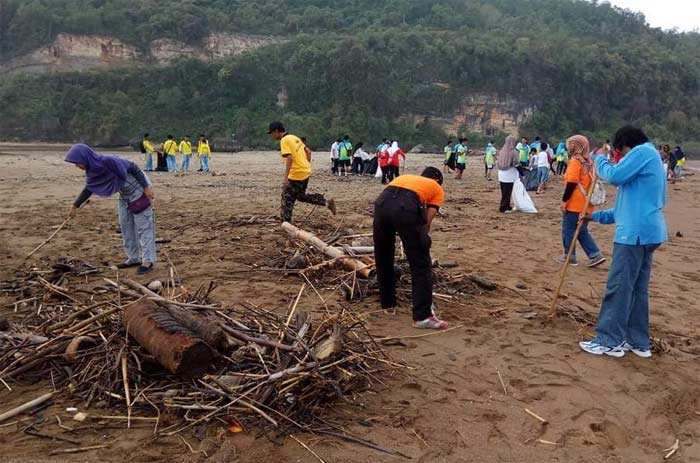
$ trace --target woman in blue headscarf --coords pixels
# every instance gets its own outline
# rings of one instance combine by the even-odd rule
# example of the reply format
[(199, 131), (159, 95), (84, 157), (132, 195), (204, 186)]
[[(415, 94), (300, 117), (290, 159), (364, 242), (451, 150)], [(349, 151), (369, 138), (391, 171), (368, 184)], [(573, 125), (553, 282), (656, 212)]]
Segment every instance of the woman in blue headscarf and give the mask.
[(149, 180), (138, 166), (129, 160), (114, 156), (97, 155), (88, 145), (76, 144), (66, 154), (65, 161), (73, 164), (85, 172), (85, 187), (69, 210), (69, 216), (73, 217), (81, 205), (92, 195), (107, 197), (119, 192), (119, 222), (127, 260), (117, 265), (118, 268), (138, 267), (137, 274), (142, 275), (152, 270), (156, 261), (154, 212), (151, 203), (154, 197)]

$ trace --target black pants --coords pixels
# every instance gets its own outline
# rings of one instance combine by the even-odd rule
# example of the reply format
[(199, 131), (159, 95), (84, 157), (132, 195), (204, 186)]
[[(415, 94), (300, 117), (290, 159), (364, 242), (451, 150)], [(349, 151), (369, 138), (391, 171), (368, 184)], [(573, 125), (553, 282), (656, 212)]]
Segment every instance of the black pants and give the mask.
[(382, 184), (386, 184), (390, 181), (391, 167), (392, 166), (384, 166), (382, 167), (380, 166), (382, 173)]
[(514, 183), (510, 183), (500, 182), (501, 194), (501, 198), (499, 211), (503, 213), (511, 209), (511, 199)]
[(333, 174), (339, 173), (338, 172), (338, 166), (339, 160), (337, 159), (332, 159), (332, 167), (331, 169)]
[(386, 309), (396, 307), (394, 261), (396, 234), (400, 237), (410, 266), (412, 285), (413, 319), (418, 322), (431, 316), (433, 282), (430, 252), (431, 241), (427, 231), (424, 211), (417, 195), (413, 191), (389, 186), (379, 197), (375, 203), (373, 230), (376, 267), (382, 307)]
[(561, 175), (565, 173), (566, 172), (567, 164), (566, 162), (558, 161), (557, 164), (557, 171), (556, 173), (557, 175)]
[(357, 157), (353, 157), (351, 170), (353, 174), (359, 175), (362, 174), (362, 162), (361, 158)]
[(308, 178), (302, 181), (294, 180), (288, 180), (287, 186), (283, 189), (281, 201), (281, 219), (287, 222), (291, 222), (294, 205), (297, 200), (302, 202), (324, 206), (328, 203), (322, 194), (315, 193), (313, 194), (306, 193), (309, 179)]

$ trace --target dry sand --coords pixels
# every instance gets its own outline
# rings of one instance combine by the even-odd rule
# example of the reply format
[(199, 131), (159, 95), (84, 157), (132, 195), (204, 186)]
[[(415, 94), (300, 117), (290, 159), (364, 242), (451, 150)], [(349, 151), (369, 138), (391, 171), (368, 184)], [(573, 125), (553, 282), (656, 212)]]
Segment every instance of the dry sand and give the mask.
[[(435, 336), (404, 339), (389, 348), (393, 356), (416, 369), (389, 379), (380, 392), (352, 397), (352, 404), (337, 403), (326, 418), (342, 423), (346, 431), (407, 454), (418, 462), (662, 462), (665, 450), (678, 438), (681, 450), (669, 461), (700, 462), (700, 303), (700, 263), (700, 186), (695, 175), (669, 187), (667, 218), (672, 239), (657, 252), (651, 287), (652, 335), (670, 345), (670, 350), (647, 361), (630, 355), (622, 359), (598, 358), (581, 353), (576, 344), (592, 331), (565, 315), (546, 325), (545, 316), (560, 268), (553, 260), (561, 251), (559, 201), (563, 187), (557, 178), (545, 194), (532, 196), (541, 213), (534, 215), (498, 215), (498, 183), (484, 181), (479, 159), (471, 159), (464, 181), (446, 180), (447, 203), (433, 233), (433, 258), (458, 261), (460, 271), (481, 273), (503, 286), (496, 294), (476, 298), (461, 305), (439, 302), (441, 315), (458, 328)], [(161, 259), (168, 254), (189, 287), (214, 278), (220, 285), (213, 296), (223, 301), (250, 300), (266, 308), (286, 307), (300, 288), (299, 278), (244, 271), (286, 240), (279, 228), (254, 229), (227, 224), (232, 215), (271, 215), (278, 211), (282, 167), (275, 153), (214, 154), (212, 168), (222, 176), (154, 174), (158, 236), (173, 241), (158, 248)], [(11, 277), (27, 252), (49, 235), (83, 185), (80, 171), (62, 162), (63, 146), (20, 146), (0, 144), (0, 260), (0, 279)], [(58, 256), (71, 256), (97, 263), (119, 261), (122, 257), (117, 225), (116, 199), (93, 199), (77, 219), (35, 257), (48, 263)], [(116, 427), (83, 431), (79, 436), (84, 445), (111, 443), (108, 449), (59, 458), (67, 461), (205, 461), (204, 454), (191, 454), (180, 438), (153, 441), (149, 428), (126, 430)], [(207, 450), (210, 462), (319, 461), (292, 439), (268, 439), (253, 432), (231, 435), (217, 422), (184, 437), (194, 448)], [(334, 218), (319, 208), (305, 226), (313, 231), (343, 223), (359, 233), (371, 231), (371, 203), (383, 187), (374, 179), (337, 179), (327, 174), (327, 154), (317, 155), (310, 189), (336, 196), (340, 215)], [(597, 269), (571, 269), (561, 302), (575, 313), (577, 307), (594, 317), (604, 291), (608, 263)], [(71, 445), (24, 435), (16, 426), (0, 427), (0, 461), (45, 461), (50, 450)], [(398, 462), (406, 459), (345, 442), (301, 434), (297, 436), (328, 462)], [(372, 314), (371, 329), (377, 336), (409, 336), (422, 333), (412, 329), (408, 309), (395, 316), (381, 313)], [(50, 388), (50, 384), (0, 388), (0, 412)], [(440, 155), (409, 155), (407, 172), (417, 172), (425, 165), (440, 165)], [(611, 253), (613, 228), (593, 224), (592, 232), (607, 256)], [(333, 308), (343, 303), (341, 295), (322, 288), (320, 292)], [(367, 312), (379, 309), (375, 298), (352, 306), (355, 311)], [(307, 308), (319, 308), (319, 299), (311, 292), (300, 300)], [(525, 407), (548, 420), (545, 426), (524, 412)], [(312, 207), (298, 204), (295, 217), (302, 219)]]

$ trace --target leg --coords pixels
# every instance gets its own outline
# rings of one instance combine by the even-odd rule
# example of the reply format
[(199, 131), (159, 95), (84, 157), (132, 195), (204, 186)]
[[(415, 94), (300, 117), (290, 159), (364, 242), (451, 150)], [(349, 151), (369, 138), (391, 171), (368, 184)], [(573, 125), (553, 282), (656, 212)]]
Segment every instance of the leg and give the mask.
[(307, 193), (308, 183), (309, 179), (302, 181), (289, 181), (299, 183), (295, 188), (295, 199), (302, 202), (318, 205), (325, 206), (327, 205), (327, 201), (323, 194), (317, 193)]
[(389, 206), (385, 203), (375, 205), (373, 232), (374, 248), (377, 277), (379, 288), (381, 304), (383, 308), (390, 309), (396, 307), (395, 281), (394, 268), (395, 238), (395, 230), (390, 220), (388, 220), (386, 209)]
[(148, 266), (156, 262), (155, 228), (155, 212), (151, 207), (139, 214), (134, 214), (133, 217), (136, 231), (140, 248), (140, 258), (143, 266)]
[(499, 211), (503, 213), (511, 209), (511, 199), (514, 183), (500, 182), (501, 192), (501, 199)]
[(398, 230), (398, 233), (401, 238), (406, 256), (408, 260), (411, 272), (412, 287), (413, 321), (421, 321), (431, 317), (433, 283), (432, 278), (432, 264), (430, 254), (430, 250), (431, 240), (424, 225), (416, 225), (409, 227), (403, 227)]
[(576, 251), (573, 239), (578, 222), (579, 213), (566, 211), (563, 215), (562, 220), (562, 239), (564, 250), (564, 255), (567, 255), (572, 245), (574, 248), (571, 259), (571, 262), (576, 262)]
[(589, 232), (588, 227), (588, 223), (584, 222), (578, 237), (578, 241), (589, 258), (592, 259), (601, 255), (601, 252), (596, 243), (593, 237)]
[(596, 326), (596, 341), (601, 345), (608, 347), (617, 347), (626, 340), (628, 322), (630, 318), (631, 308), (635, 283), (639, 276), (646, 251), (644, 246), (633, 246), (614, 243), (613, 258), (607, 281), (606, 292), (604, 297)]
[(118, 212), (120, 228), (123, 242), (123, 247), (127, 258), (126, 262), (131, 264), (140, 262), (141, 256), (136, 227), (134, 220), (134, 215), (128, 211), (128, 204), (120, 199)]
[(653, 254), (659, 245), (645, 245), (644, 252), (639, 273), (633, 287), (632, 298), (629, 315), (627, 322), (626, 339), (629, 344), (636, 348), (643, 350), (650, 350), (649, 323), (649, 298), (648, 289), (653, 259)]
[(204, 170), (205, 172), (209, 172), (210, 168), (209, 163), (210, 160), (209, 155), (205, 155), (204, 157), (203, 155), (204, 166)]
[(145, 156), (145, 161), (144, 170), (147, 171), (152, 171), (153, 169), (153, 165), (152, 154), (150, 153), (146, 153)]
[(294, 190), (295, 186), (294, 181), (288, 181), (288, 184), (284, 188), (282, 192), (281, 203), (281, 220), (291, 223), (293, 210), (296, 199), (296, 195)]

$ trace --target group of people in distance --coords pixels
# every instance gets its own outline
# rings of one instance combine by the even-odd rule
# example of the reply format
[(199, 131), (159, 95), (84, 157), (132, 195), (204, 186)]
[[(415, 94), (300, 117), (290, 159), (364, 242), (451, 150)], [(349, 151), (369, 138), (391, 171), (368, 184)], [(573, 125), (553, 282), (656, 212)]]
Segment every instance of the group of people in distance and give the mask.
[[(640, 128), (622, 127), (615, 135), (612, 145), (616, 154), (612, 158), (604, 152), (593, 154), (586, 137), (577, 134), (564, 141), (565, 148), (570, 158), (564, 175), (565, 187), (562, 200), (562, 239), (565, 251), (573, 244), (573, 229), (580, 222), (584, 229), (577, 239), (589, 256), (589, 267), (599, 266), (605, 259), (586, 228), (589, 221), (616, 226), (611, 266), (594, 338), (579, 343), (581, 349), (590, 354), (623, 357), (628, 351), (645, 358), (651, 357), (649, 331), (649, 283), (654, 251), (668, 239), (663, 210), (666, 203), (667, 176), (660, 154)], [(434, 167), (426, 167), (420, 175), (403, 175), (393, 179), (374, 203), (373, 231), (375, 259), (381, 307), (394, 312), (397, 304), (394, 262), (396, 235), (400, 236), (411, 272), (413, 320), (415, 328), (444, 329), (449, 325), (437, 316), (433, 302), (433, 284), (430, 231), (432, 223), (445, 200), (442, 171)], [(68, 211), (71, 218), (91, 195), (108, 196), (120, 192), (119, 217), (126, 259), (118, 268), (138, 267), (138, 275), (151, 271), (156, 261), (154, 212), (151, 203), (154, 197), (150, 179), (137, 165), (128, 160), (113, 156), (101, 156), (80, 143), (69, 150), (64, 160), (85, 171), (85, 187)], [(291, 221), (295, 202), (300, 201), (327, 207), (336, 214), (335, 202), (321, 194), (307, 192), (311, 171), (311, 152), (301, 138), (287, 132), (282, 122), (271, 122), (267, 133), (279, 142), (284, 169), (281, 197), (281, 220)], [(510, 135), (494, 159), (501, 185), (517, 181), (524, 161), (515, 138)], [(585, 198), (594, 184), (594, 172), (604, 181), (618, 188), (614, 208), (598, 211), (591, 203), (587, 208)], [(547, 151), (548, 145), (541, 143), (539, 153)]]
[[(190, 161), (193, 154), (193, 150), (189, 135), (185, 135), (183, 139), (178, 143), (170, 134), (167, 135), (166, 140), (156, 147), (150, 139), (150, 133), (145, 133), (139, 147), (145, 158), (144, 167), (144, 171), (149, 172), (154, 171), (181, 172), (185, 172), (189, 171)], [(201, 134), (197, 142), (196, 153), (199, 159), (199, 172), (209, 172), (210, 167), (211, 149), (209, 142), (204, 134)], [(177, 155), (181, 156), (180, 168), (178, 169)], [(156, 164), (154, 169), (154, 156), (156, 160)]]
[(354, 148), (348, 134), (333, 142), (330, 148), (331, 172), (337, 176), (360, 175), (375, 175), (378, 168), (381, 172), (382, 184), (386, 184), (400, 175), (401, 158), (405, 160), (406, 155), (399, 145), (397, 140), (384, 139), (376, 148), (372, 154), (364, 148), (364, 142), (359, 142)]

